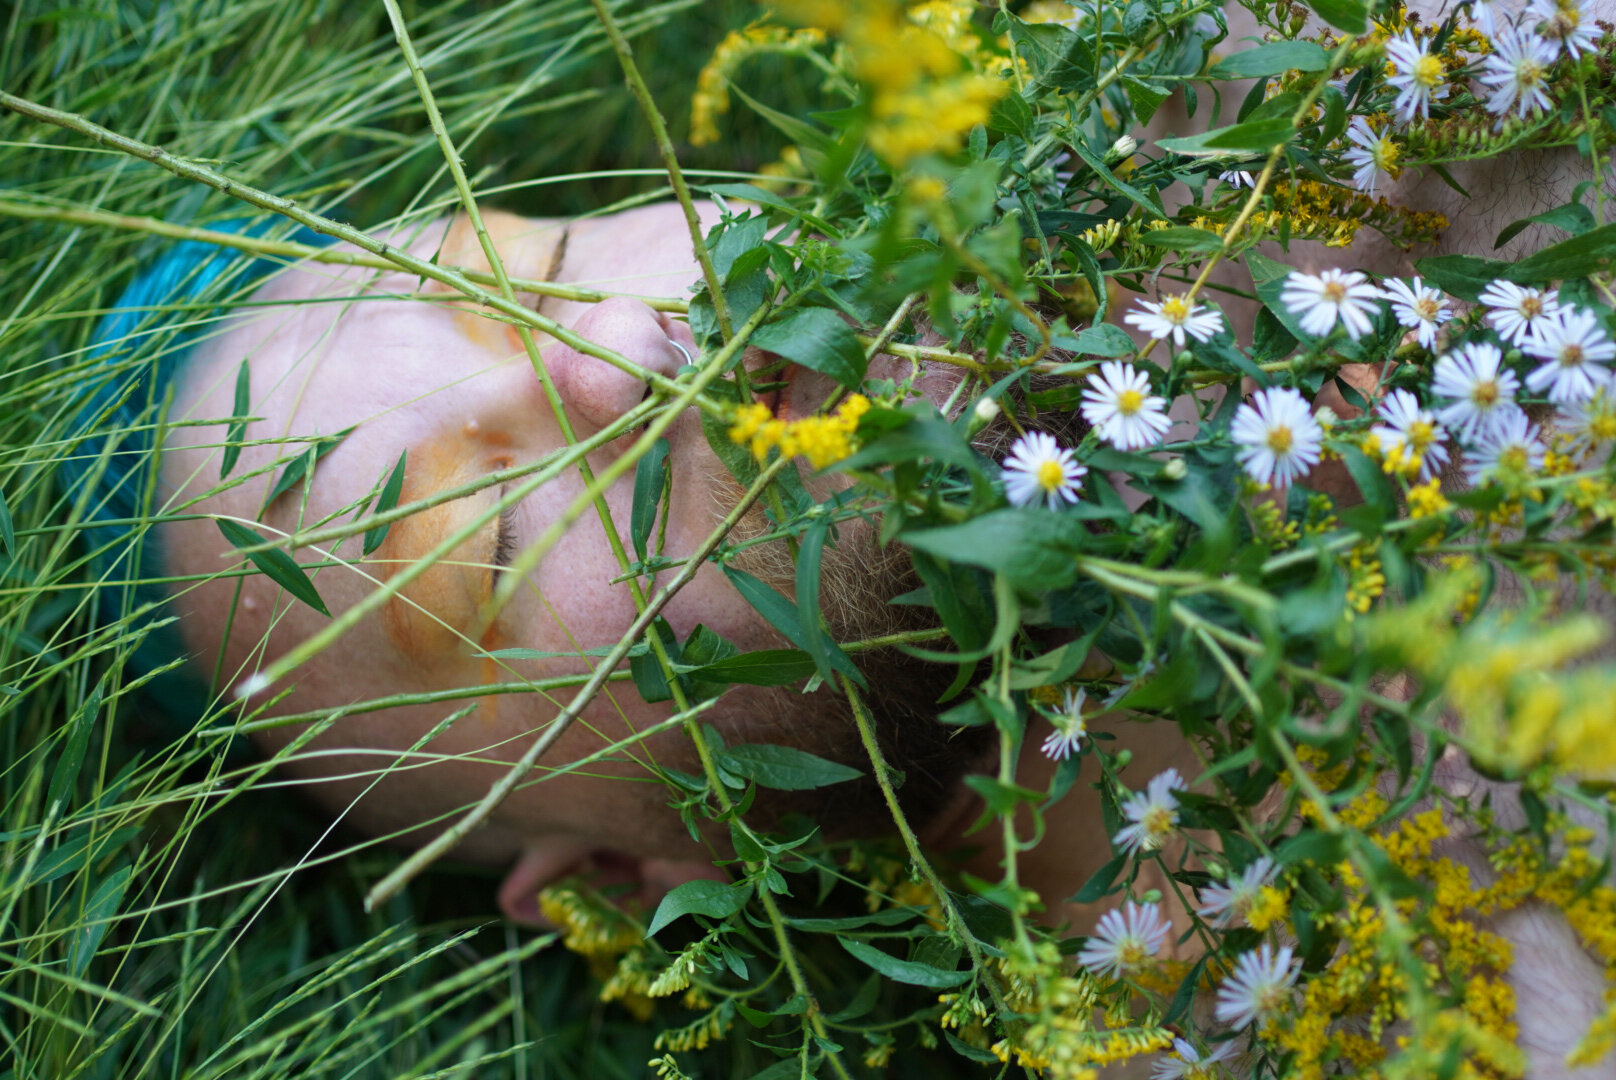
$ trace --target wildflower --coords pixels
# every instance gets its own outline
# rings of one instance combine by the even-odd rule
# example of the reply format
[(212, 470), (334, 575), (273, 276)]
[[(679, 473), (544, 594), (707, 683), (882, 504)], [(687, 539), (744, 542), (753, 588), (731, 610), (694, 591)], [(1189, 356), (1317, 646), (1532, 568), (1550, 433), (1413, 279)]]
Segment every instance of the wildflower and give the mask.
[(1400, 171), (1396, 163), (1399, 155), (1399, 147), (1388, 135), (1377, 134), (1363, 117), (1354, 117), (1347, 132), (1348, 138), (1355, 148), (1346, 151), (1345, 160), (1354, 167), (1353, 183), (1361, 191), (1373, 197), (1380, 174), (1384, 173), (1394, 180)]
[(1595, 21), (1595, 13), (1592, 5), (1578, 0), (1532, 0), (1523, 17), (1524, 24), (1534, 28), (1538, 36), (1552, 44), (1556, 43), (1565, 56), (1573, 59), (1585, 53), (1592, 53), (1601, 33)]
[(1442, 444), (1446, 436), (1432, 412), (1421, 407), (1416, 397), (1410, 391), (1399, 389), (1391, 392), (1380, 404), (1379, 410), (1386, 423), (1370, 429), (1386, 456), (1388, 470), (1414, 474), (1422, 481), (1437, 475), (1449, 460), (1449, 452)]
[(1082, 741), (1086, 734), (1086, 724), (1082, 712), (1087, 693), (1069, 688), (1065, 692), (1062, 708), (1049, 718), (1054, 730), (1042, 743), (1042, 752), (1052, 760), (1063, 760), (1080, 747)]
[(1218, 178), (1222, 182), (1227, 183), (1236, 189), (1245, 188), (1255, 188), (1256, 184), (1255, 178), (1249, 171), (1239, 170), (1228, 170), (1219, 173)]
[(1100, 375), (1090, 377), (1083, 395), (1081, 413), (1104, 440), (1121, 450), (1136, 450), (1159, 444), (1171, 424), (1165, 413), (1165, 398), (1148, 394), (1150, 388), (1148, 374), (1124, 362), (1108, 361), (1101, 364)]
[(1219, 987), (1215, 1009), (1215, 1017), (1237, 1029), (1246, 1027), (1273, 1012), (1289, 999), (1296, 975), (1292, 967), (1293, 948), (1285, 945), (1276, 950), (1266, 941), (1258, 949), (1247, 951), (1239, 957), (1229, 978)]
[(1506, 486), (1523, 481), (1543, 467), (1545, 450), (1536, 425), (1531, 425), (1525, 413), (1517, 409), (1480, 438), (1471, 449), (1466, 465), (1467, 477), (1471, 484), (1478, 486), (1489, 480), (1502, 481)]
[(1394, 71), (1386, 81), (1399, 91), (1394, 104), (1399, 121), (1405, 125), (1411, 123), (1416, 116), (1428, 118), (1431, 98), (1444, 81), (1444, 71), (1441, 59), (1427, 52), (1410, 31), (1406, 31), (1386, 41), (1385, 50)]
[(1360, 272), (1328, 269), (1316, 276), (1293, 271), (1286, 279), (1281, 298), (1288, 311), (1297, 316), (1304, 331), (1319, 337), (1329, 334), (1338, 320), (1343, 324), (1349, 337), (1355, 340), (1372, 328), (1371, 317), (1381, 292)]
[(1500, 27), (1508, 24), (1502, 20), (1494, 9), (1494, 4), (1499, 0), (1474, 0), (1472, 7), (1472, 16), (1474, 20), (1474, 24), (1487, 39), (1492, 39), (1498, 31)]
[(1616, 390), (1609, 384), (1597, 388), (1588, 401), (1571, 403), (1562, 412), (1561, 432), (1570, 440), (1570, 448), (1580, 454), (1591, 453), (1616, 441)]
[(1173, 1042), (1173, 1049), (1177, 1057), (1164, 1057), (1156, 1063), (1152, 1071), (1152, 1080), (1213, 1080), (1223, 1072), (1219, 1065), (1237, 1051), (1237, 1044), (1232, 1040), (1223, 1042), (1204, 1057), (1186, 1040), (1176, 1037)]
[(1538, 324), (1522, 347), (1527, 354), (1546, 362), (1526, 376), (1526, 384), (1533, 392), (1542, 393), (1546, 388), (1549, 400), (1560, 405), (1589, 400), (1597, 387), (1610, 384), (1611, 372), (1603, 366), (1616, 358), (1616, 343), (1612, 343), (1591, 312), (1562, 309), (1553, 317)]
[(1113, 840), (1124, 850), (1136, 853), (1158, 850), (1178, 824), (1177, 801), (1171, 791), (1184, 789), (1187, 785), (1175, 768), (1169, 768), (1150, 780), (1144, 792), (1133, 792), (1121, 807), (1122, 813), (1131, 823), (1118, 831)]
[(1062, 500), (1068, 503), (1077, 502), (1080, 482), (1089, 470), (1076, 461), (1071, 450), (1061, 448), (1053, 437), (1043, 432), (1031, 432), (1016, 440), (1002, 466), (1002, 475), (1008, 500), (1015, 506), (1029, 505), (1044, 497), (1050, 509), (1058, 509)]
[(1294, 389), (1272, 387), (1254, 394), (1251, 401), (1240, 406), (1231, 427), (1231, 437), (1238, 446), (1237, 455), (1246, 471), (1256, 482), (1284, 487), (1305, 475), (1319, 460), (1323, 434), (1305, 399)]
[(1434, 348), (1438, 327), (1453, 317), (1453, 313), (1447, 310), (1447, 301), (1440, 290), (1427, 286), (1416, 276), (1411, 283), (1396, 279), (1389, 279), (1382, 288), (1383, 297), (1391, 302), (1394, 316), (1400, 325), (1416, 330), (1418, 343), (1427, 348)]
[(1552, 104), (1545, 87), (1548, 71), (1555, 59), (1555, 46), (1532, 32), (1523, 33), (1511, 28), (1505, 28), (1493, 40), (1494, 53), (1484, 58), (1479, 80), (1491, 89), (1485, 104), (1487, 110), (1501, 117), (1515, 107), (1517, 115), (1524, 117), (1539, 109), (1548, 109)]
[(1555, 289), (1525, 288), (1499, 279), (1490, 284), (1479, 296), (1479, 300), (1490, 307), (1489, 320), (1494, 330), (1509, 344), (1520, 345), (1527, 339), (1531, 331), (1545, 319), (1554, 315), (1560, 310)]
[(1159, 304), (1142, 300), (1137, 303), (1146, 310), (1129, 312), (1124, 318), (1125, 322), (1158, 339), (1170, 337), (1175, 347), (1183, 348), (1186, 334), (1198, 341), (1205, 342), (1223, 329), (1223, 318), (1217, 311), (1192, 302), (1183, 296), (1169, 296)]
[(1490, 431), (1504, 418), (1521, 412), (1514, 399), (1520, 383), (1512, 372), (1500, 369), (1503, 353), (1493, 344), (1471, 342), (1440, 358), (1433, 371), (1432, 391), (1438, 396), (1457, 400), (1437, 412), (1438, 419), (1456, 432), (1461, 442), (1468, 444)]
[(1238, 877), (1202, 890), (1203, 905), (1197, 909), (1197, 913), (1217, 928), (1228, 928), (1238, 919), (1243, 919), (1255, 903), (1262, 889), (1271, 883), (1274, 876), (1274, 862), (1266, 856), (1262, 856), (1245, 868)]
[(1137, 904), (1129, 900), (1123, 909), (1113, 909), (1101, 917), (1094, 935), (1086, 941), (1078, 957), (1079, 963), (1096, 974), (1120, 976), (1141, 966), (1158, 952), (1170, 928), (1156, 903)]

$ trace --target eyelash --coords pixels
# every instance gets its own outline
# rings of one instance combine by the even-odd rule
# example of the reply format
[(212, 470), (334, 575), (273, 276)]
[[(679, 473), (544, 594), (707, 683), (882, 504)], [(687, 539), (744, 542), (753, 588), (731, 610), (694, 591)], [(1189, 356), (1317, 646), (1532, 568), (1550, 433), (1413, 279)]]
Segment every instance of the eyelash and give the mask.
[[(496, 576), (508, 567), (515, 552), (514, 519), (515, 505), (511, 504), (501, 510), (498, 520), (495, 551), (493, 560)], [(504, 492), (502, 487), (501, 492), (502, 497)]]

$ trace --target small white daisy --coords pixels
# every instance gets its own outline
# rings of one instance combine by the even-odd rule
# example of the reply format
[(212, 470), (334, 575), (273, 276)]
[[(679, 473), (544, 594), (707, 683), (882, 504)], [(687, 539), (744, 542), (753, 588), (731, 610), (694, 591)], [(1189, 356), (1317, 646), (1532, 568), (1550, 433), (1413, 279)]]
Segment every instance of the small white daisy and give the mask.
[(1569, 448), (1578, 455), (1591, 455), (1616, 443), (1616, 388), (1606, 385), (1598, 388), (1588, 401), (1569, 404), (1560, 415), (1559, 432), (1570, 440)]
[(1073, 503), (1078, 500), (1080, 483), (1089, 470), (1076, 461), (1071, 450), (1061, 448), (1053, 437), (1046, 432), (1029, 432), (1017, 440), (1002, 465), (1002, 476), (1008, 500), (1015, 506), (1028, 506), (1044, 497), (1050, 509), (1059, 509), (1062, 501)]
[(1545, 40), (1556, 45), (1567, 57), (1575, 58), (1585, 53), (1592, 53), (1601, 34), (1596, 22), (1596, 13), (1591, 3), (1584, 3), (1577, 0), (1532, 0), (1523, 16), (1523, 24)]
[(1522, 346), (1524, 353), (1546, 362), (1526, 376), (1526, 385), (1535, 393), (1545, 393), (1551, 402), (1562, 404), (1585, 401), (1592, 397), (1596, 387), (1610, 384), (1611, 372), (1605, 365), (1616, 359), (1616, 347), (1591, 312), (1562, 309), (1553, 317), (1539, 322)]
[(1428, 117), (1430, 100), (1446, 79), (1441, 58), (1427, 52), (1410, 31), (1405, 31), (1385, 42), (1385, 52), (1394, 70), (1387, 78), (1387, 82), (1398, 91), (1394, 106), (1399, 121), (1407, 126), (1416, 117)]
[(1469, 444), (1495, 427), (1504, 418), (1521, 412), (1515, 401), (1520, 382), (1512, 372), (1500, 369), (1503, 354), (1495, 345), (1483, 342), (1469, 342), (1439, 359), (1433, 371), (1432, 392), (1438, 396), (1455, 400), (1437, 413), (1438, 419), (1457, 435), (1461, 443)]
[(1547, 77), (1555, 59), (1556, 47), (1534, 33), (1505, 28), (1492, 39), (1493, 53), (1484, 58), (1478, 79), (1491, 90), (1485, 104), (1488, 111), (1501, 118), (1513, 108), (1523, 118), (1536, 110), (1551, 108), (1552, 102), (1546, 90)]
[(1496, 0), (1474, 0), (1472, 7), (1472, 24), (1481, 31), (1484, 36), (1490, 39), (1497, 33), (1500, 27), (1510, 25), (1507, 21), (1507, 16), (1501, 16), (1495, 7)]
[(1216, 1018), (1239, 1030), (1267, 1016), (1289, 1000), (1296, 975), (1292, 967), (1293, 950), (1289, 945), (1276, 949), (1266, 941), (1257, 949), (1245, 952), (1237, 959), (1234, 970), (1218, 990), (1215, 1012)]
[(1219, 312), (1188, 300), (1183, 296), (1176, 295), (1168, 297), (1159, 303), (1141, 300), (1137, 303), (1144, 311), (1131, 311), (1125, 315), (1124, 321), (1157, 339), (1170, 338), (1177, 349), (1185, 345), (1186, 334), (1198, 341), (1206, 341), (1223, 329), (1223, 319)]
[(1066, 688), (1062, 708), (1049, 718), (1054, 731), (1044, 740), (1041, 749), (1044, 754), (1055, 761), (1063, 760), (1079, 748), (1086, 734), (1086, 724), (1082, 711), (1086, 698), (1086, 692), (1080, 689)]
[(1090, 376), (1082, 399), (1081, 414), (1105, 441), (1122, 450), (1137, 450), (1161, 444), (1171, 422), (1165, 413), (1166, 399), (1151, 394), (1148, 374), (1124, 362), (1106, 361), (1101, 364), (1099, 374)]
[(1175, 829), (1178, 821), (1177, 801), (1171, 792), (1188, 787), (1176, 768), (1170, 768), (1150, 779), (1144, 792), (1134, 792), (1121, 804), (1121, 811), (1131, 824), (1120, 829), (1114, 837), (1115, 843), (1124, 850), (1135, 854), (1158, 850)]
[(1264, 855), (1246, 867), (1239, 876), (1201, 890), (1202, 906), (1197, 909), (1197, 913), (1217, 928), (1226, 928), (1243, 919), (1255, 903), (1261, 890), (1273, 882), (1275, 871), (1273, 860)]
[(1540, 470), (1544, 464), (1545, 450), (1537, 426), (1531, 424), (1524, 412), (1517, 410), (1487, 433), (1472, 447), (1466, 461), (1466, 475), (1471, 485), (1480, 486), (1488, 480), (1519, 481)]
[(1347, 131), (1348, 140), (1354, 145), (1344, 155), (1346, 161), (1354, 167), (1353, 183), (1361, 191), (1373, 197), (1380, 176), (1384, 174), (1394, 180), (1400, 171), (1396, 163), (1399, 155), (1399, 148), (1388, 134), (1377, 134), (1363, 117), (1354, 117)]
[(1137, 904), (1129, 900), (1123, 909), (1113, 909), (1101, 917), (1095, 932), (1085, 943), (1078, 956), (1078, 962), (1096, 974), (1119, 976), (1139, 968), (1157, 954), (1170, 929), (1155, 903)]
[(1237, 1043), (1233, 1040), (1224, 1041), (1203, 1057), (1192, 1045), (1182, 1038), (1175, 1038), (1173, 1044), (1176, 1057), (1168, 1056), (1158, 1060), (1152, 1069), (1152, 1080), (1213, 1080), (1226, 1074), (1220, 1064), (1237, 1052)]
[(1441, 291), (1425, 285), (1417, 275), (1410, 283), (1397, 279), (1390, 279), (1383, 284), (1383, 296), (1391, 302), (1393, 313), (1400, 325), (1416, 330), (1418, 343), (1428, 349), (1433, 348), (1439, 326), (1453, 317), (1453, 313), (1447, 310), (1447, 301)]
[(1559, 310), (1557, 291), (1552, 289), (1525, 288), (1504, 280), (1496, 280), (1478, 295), (1480, 302), (1489, 306), (1489, 322), (1502, 339), (1512, 345), (1521, 345), (1540, 321), (1556, 314)]
[(1255, 178), (1249, 171), (1239, 170), (1230, 170), (1219, 173), (1218, 179), (1236, 188), (1255, 188), (1256, 184)]
[(1231, 437), (1238, 447), (1237, 455), (1248, 474), (1259, 483), (1285, 487), (1304, 476), (1319, 461), (1323, 431), (1303, 396), (1293, 389), (1272, 387), (1255, 393), (1250, 401), (1240, 406), (1231, 426)]
[(1339, 320), (1353, 341), (1372, 329), (1371, 317), (1377, 309), (1380, 291), (1360, 272), (1328, 269), (1316, 276), (1293, 271), (1286, 278), (1280, 298), (1289, 312), (1298, 316), (1303, 331), (1318, 337), (1327, 336)]
[(1418, 479), (1423, 482), (1440, 473), (1449, 460), (1449, 451), (1443, 444), (1446, 434), (1437, 422), (1434, 413), (1421, 407), (1414, 394), (1404, 389), (1398, 389), (1391, 392), (1380, 404), (1379, 411), (1386, 423), (1373, 427), (1370, 432), (1378, 441), (1391, 467), (1412, 473), (1417, 467)]

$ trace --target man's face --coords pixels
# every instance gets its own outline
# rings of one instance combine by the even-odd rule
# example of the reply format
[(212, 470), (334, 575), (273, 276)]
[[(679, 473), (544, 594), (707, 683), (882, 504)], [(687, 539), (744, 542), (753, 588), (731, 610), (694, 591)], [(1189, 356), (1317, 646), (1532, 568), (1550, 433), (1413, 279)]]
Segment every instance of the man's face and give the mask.
[[(290, 440), (245, 446), (231, 476), (263, 474), (218, 491), (223, 424), (178, 427), (167, 443), (162, 475), (173, 506), (207, 495), (188, 511), (236, 518), (271, 536), (347, 519), (405, 452), (408, 462), (400, 504), (424, 499), (554, 454), (568, 445), (559, 420), (514, 329), (443, 298), (422, 300), (414, 277), (312, 266), (275, 277), (221, 335), (197, 349), (170, 416), (180, 422), (230, 417), (240, 363), (249, 362), (251, 386), (247, 441)], [(300, 552), (304, 561), (333, 560), (312, 579), (332, 613), (341, 612), (483, 515), (475, 534), (289, 679), (291, 694), (273, 713), (328, 709), (379, 698), (578, 675), (596, 663), (581, 652), (616, 644), (638, 613), (621, 564), (593, 508), (578, 519), (491, 622), (488, 603), (505, 565), (559, 518), (586, 487), (578, 467), (568, 467), (503, 515), (492, 513), (501, 489), (488, 487), (394, 523), (378, 550), (363, 557), (358, 536)], [(287, 765), (324, 804), (367, 832), (393, 837), (432, 822), (445, 824), (484, 793), (573, 695), (565, 689), (484, 697), (473, 712), (423, 746), (420, 740), (466, 700), (402, 706), (345, 718)], [(639, 764), (620, 760), (522, 787), (459, 850), (464, 857), (499, 862), (520, 854), (554, 867), (603, 848), (637, 859), (711, 861), (666, 807), (665, 789)], [(671, 203), (572, 224), (495, 215), (490, 224), (509, 273), (645, 296), (682, 297), (697, 275), (687, 227)], [(185, 636), (203, 671), (223, 652), (222, 688), (229, 688), (327, 625), (324, 617), (256, 574), (179, 588)], [(697, 351), (687, 325), (632, 299), (586, 304), (546, 299), (539, 311), (647, 369), (671, 376)], [(677, 560), (709, 537), (738, 490), (710, 450), (695, 409), (667, 428), (672, 485), (664, 555)], [(641, 379), (539, 334), (540, 353), (577, 440), (591, 437), (640, 403), (647, 390)], [(702, 623), (745, 650), (781, 642), (712, 565), (706, 565), (663, 612), (681, 639)], [(642, 731), (670, 715), (668, 705), (646, 705), (628, 684), (613, 683), (586, 709), (534, 775)], [(241, 561), (211, 520), (186, 520), (167, 525), (165, 548), (175, 574), (211, 574)], [(296, 454), (304, 440), (353, 428), (317, 465), (305, 500), (299, 484), (260, 513), (282, 459)], [(462, 221), (428, 226), (409, 246), (446, 264), (476, 264), (479, 245)], [(784, 415), (810, 413), (832, 387), (808, 372), (778, 393)], [(632, 470), (603, 495), (625, 551), (633, 485)], [(724, 700), (724, 710), (777, 714), (781, 693), (740, 688)], [(634, 443), (635, 429), (588, 455), (597, 472)], [(543, 659), (492, 659), (487, 654), (512, 647), (562, 655)], [(282, 749), (298, 729), (266, 731), (265, 748)], [(629, 751), (644, 760), (679, 744), (653, 741)]]

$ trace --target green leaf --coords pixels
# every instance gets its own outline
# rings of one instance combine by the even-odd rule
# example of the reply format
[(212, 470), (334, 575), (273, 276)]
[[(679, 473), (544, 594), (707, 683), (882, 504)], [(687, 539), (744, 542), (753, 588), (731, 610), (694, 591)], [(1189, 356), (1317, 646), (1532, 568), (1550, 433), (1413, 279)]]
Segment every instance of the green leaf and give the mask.
[(1466, 255), (1443, 255), (1416, 260), (1415, 269), (1426, 282), (1464, 300), (1475, 302), (1485, 288), (1508, 272), (1509, 263)]
[(1207, 956), (1202, 956), (1181, 983), (1172, 1000), (1163, 1022), (1171, 1025), (1188, 1014), (1208, 960)]
[(1069, 583), (1077, 574), (1072, 556), (1080, 547), (1087, 532), (1077, 518), (1038, 508), (1013, 508), (993, 511), (957, 525), (902, 533), (904, 542), (933, 556), (953, 562), (982, 567), (1005, 575), (1014, 585), (1043, 592)]
[(1178, 226), (1146, 232), (1140, 239), (1145, 244), (1179, 252), (1196, 253), (1219, 251), (1223, 245), (1223, 238), (1209, 231), (1188, 226)]
[[(784, 597), (769, 585), (746, 572), (725, 564), (722, 570), (744, 599), (777, 630), (790, 641), (806, 652), (797, 605)], [(826, 640), (824, 644), (830, 666), (836, 671), (846, 675), (861, 687), (868, 685), (863, 676), (835, 642)]]
[(133, 867), (125, 866), (104, 879), (96, 889), (78, 920), (70, 942), (67, 965), (74, 978), (82, 977), (89, 963), (110, 927), (112, 919), (120, 905), (133, 871)]
[(1524, 284), (1583, 277), (1616, 269), (1616, 223), (1610, 223), (1550, 246), (1510, 266), (1507, 275), (1511, 281)]
[(648, 649), (638, 655), (629, 657), (630, 672), (638, 693), (644, 702), (653, 703), (670, 700), (674, 695), (660, 660), (649, 644), (650, 635), (657, 634), (671, 662), (678, 662), (680, 654), (673, 630), (665, 618), (657, 617), (646, 631)]
[(14, 558), (15, 542), (15, 537), (13, 521), (3, 491), (0, 491), (0, 545), (3, 545), (5, 555), (9, 558)]
[(727, 769), (764, 787), (779, 790), (810, 790), (855, 779), (863, 775), (859, 770), (817, 756), (797, 748), (768, 744), (745, 744), (722, 751), (717, 755)]
[(811, 676), (817, 670), (813, 659), (804, 652), (796, 649), (778, 649), (753, 651), (693, 668), (685, 672), (692, 680), (762, 686), (790, 685)]
[(646, 932), (652, 936), (679, 917), (689, 914), (721, 919), (731, 916), (740, 911), (751, 897), (752, 888), (749, 883), (725, 883), (708, 880), (694, 880), (677, 886), (662, 899)]
[(281, 495), (301, 482), (307, 474), (311, 474), (317, 463), (353, 431), (354, 427), (349, 428), (332, 436), (320, 437), (302, 453), (288, 463), (282, 470), (264, 502), (261, 514)]
[(631, 511), (630, 529), (632, 544), (637, 558), (643, 562), (647, 556), (646, 546), (655, 522), (667, 474), (665, 467), (669, 450), (667, 438), (659, 438), (636, 465)]
[(1539, 214), (1515, 221), (1499, 233), (1494, 245), (1495, 249), (1501, 247), (1533, 223), (1549, 224), (1575, 236), (1583, 235), (1595, 227), (1595, 218), (1588, 208), (1579, 202), (1572, 202)]
[(786, 313), (783, 318), (762, 327), (752, 335), (751, 344), (803, 366), (827, 375), (851, 389), (857, 389), (864, 377), (866, 366), (864, 350), (852, 328), (835, 312), (826, 308), (799, 308)]
[(961, 984), (973, 976), (972, 970), (945, 971), (930, 965), (898, 959), (863, 941), (838, 936), (839, 942), (847, 952), (879, 973), (894, 981), (934, 989), (944, 989)]
[(1278, 75), (1290, 70), (1310, 72), (1326, 70), (1330, 55), (1316, 43), (1298, 41), (1280, 41), (1258, 46), (1226, 57), (1207, 70), (1206, 77), (1213, 80), (1229, 80), (1255, 78)]
[(1034, 116), (1032, 108), (1021, 94), (1013, 92), (1007, 94), (994, 105), (988, 123), (989, 129), (1000, 133), (1016, 135), (1028, 140), (1032, 137)]
[(915, 912), (906, 908), (896, 907), (882, 909), (874, 913), (843, 917), (785, 917), (784, 921), (791, 927), (814, 933), (832, 933), (863, 928), (871, 926), (892, 927), (912, 921), (916, 918)]
[(1138, 124), (1143, 125), (1148, 124), (1159, 107), (1170, 95), (1170, 91), (1132, 76), (1124, 76), (1123, 81), (1124, 87), (1135, 114)]
[(1318, 15), (1331, 25), (1339, 29), (1355, 35), (1364, 33), (1368, 25), (1368, 7), (1364, 0), (1309, 0), (1309, 4)]
[[(329, 618), (330, 613), (304, 569), (286, 552), (272, 548), (251, 553), (247, 557), (264, 575), (279, 585), (294, 597)], [(265, 544), (265, 539), (255, 531), (233, 520), (218, 519), (216, 523), (228, 542), (239, 549)]]
[(238, 461), (247, 425), (247, 415), (250, 405), (250, 371), (248, 361), (244, 359), (239, 366), (234, 389), (233, 414), (227, 430), (221, 464), (220, 479), (227, 477)]
[(1166, 216), (1156, 192), (1142, 190), (1120, 179), (1079, 138), (1070, 143), (1071, 149), (1090, 167), (1103, 182), (1143, 209), (1152, 220)]
[(46, 807), (68, 802), (84, 760), (90, 736), (93, 731), (102, 701), (102, 687), (97, 683), (71, 721), (62, 754), (53, 770), (48, 790)]
[(1254, 152), (1266, 152), (1286, 142), (1296, 133), (1289, 117), (1271, 117), (1253, 120), (1217, 129), (1194, 136), (1158, 140), (1158, 146), (1171, 152), (1192, 157), (1225, 157)]
[(1075, 341), (1074, 351), (1085, 354), (1107, 357), (1118, 357), (1132, 354), (1136, 348), (1134, 341), (1125, 331), (1115, 325), (1104, 323), (1098, 323), (1077, 333)]
[(1094, 903), (1103, 897), (1112, 887), (1130, 857), (1124, 852), (1113, 857), (1092, 874), (1089, 878), (1071, 898), (1070, 903)]
[[(375, 510), (375, 514), (383, 514), (395, 508), (401, 495), (405, 475), (407, 451), (402, 452), (391, 473), (382, 488)], [(382, 544), (390, 529), (391, 523), (385, 523), (367, 530), (363, 536), (362, 551), (365, 556), (372, 554)]]

